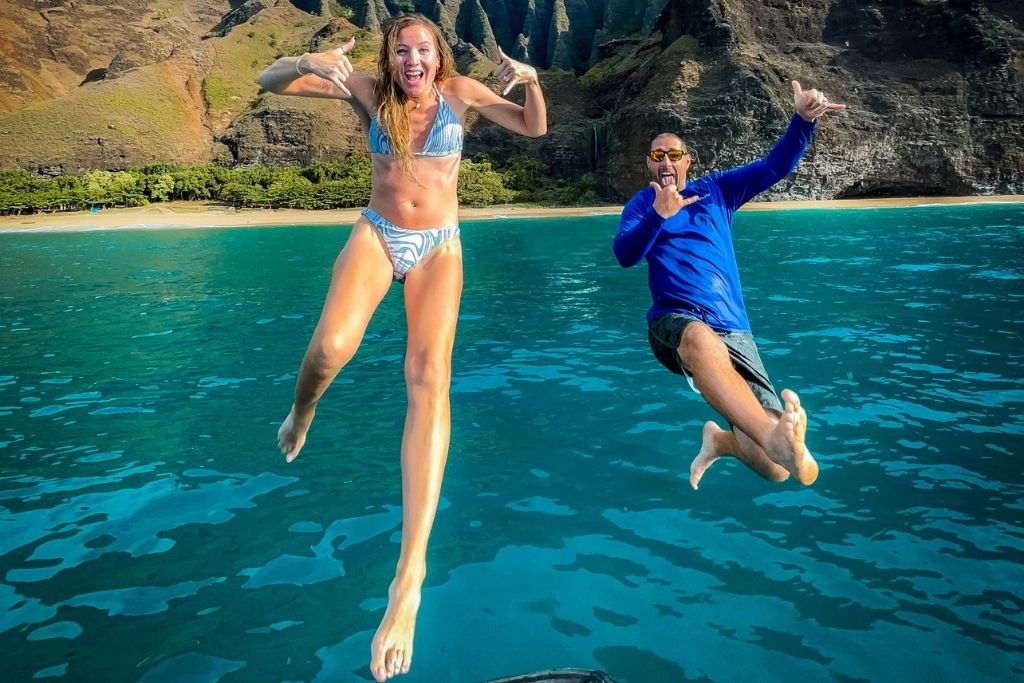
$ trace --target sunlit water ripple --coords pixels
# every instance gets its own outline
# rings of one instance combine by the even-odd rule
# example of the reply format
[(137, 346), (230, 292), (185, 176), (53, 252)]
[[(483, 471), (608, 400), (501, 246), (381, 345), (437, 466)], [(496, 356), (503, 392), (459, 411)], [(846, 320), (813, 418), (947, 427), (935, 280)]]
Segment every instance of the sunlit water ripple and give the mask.
[[(412, 672), (405, 680), (468, 682), (565, 665), (604, 669), (622, 683), (694, 680), (1008, 681), (1024, 675), (1022, 448), (1024, 272), (1021, 256), (1024, 206), (740, 213), (735, 231), (747, 302), (766, 364), (777, 385), (798, 389), (810, 414), (810, 445), (823, 468), (813, 488), (765, 483), (734, 461), (715, 464), (696, 493), (685, 480), (710, 408), (649, 356), (643, 318), (648, 301), (645, 267), (621, 270), (610, 254), (615, 217), (465, 223), (466, 285), (454, 357), (452, 449), (431, 547)], [(369, 642), (383, 611), (398, 549), (401, 516), (398, 450), (405, 405), (401, 372), (405, 336), (400, 287), (394, 287), (371, 324), (361, 351), (327, 394), (300, 460), (287, 466), (273, 448), (277, 425), (287, 410), (298, 364), (347, 229), (301, 228), (0, 235), (0, 644), (8, 680), (143, 681), (366, 681)]]

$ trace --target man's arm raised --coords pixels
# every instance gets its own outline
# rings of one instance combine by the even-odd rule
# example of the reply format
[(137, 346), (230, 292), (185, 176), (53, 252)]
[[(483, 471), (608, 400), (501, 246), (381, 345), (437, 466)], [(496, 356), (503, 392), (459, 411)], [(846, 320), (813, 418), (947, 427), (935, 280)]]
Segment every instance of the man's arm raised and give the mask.
[(717, 174), (717, 180), (727, 206), (734, 211), (761, 192), (769, 188), (794, 171), (812, 138), (819, 118), (827, 113), (846, 109), (846, 105), (830, 102), (821, 91), (815, 89), (804, 91), (797, 80), (791, 81), (795, 112), (787, 129), (765, 157), (752, 163)]

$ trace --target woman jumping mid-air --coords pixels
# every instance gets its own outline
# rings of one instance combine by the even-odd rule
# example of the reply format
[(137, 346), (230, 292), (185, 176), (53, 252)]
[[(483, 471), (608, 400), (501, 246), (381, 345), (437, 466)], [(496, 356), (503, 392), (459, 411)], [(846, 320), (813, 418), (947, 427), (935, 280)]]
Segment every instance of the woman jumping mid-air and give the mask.
[(408, 334), (404, 371), (409, 398), (401, 449), (403, 511), (401, 549), (385, 615), (372, 641), (370, 670), (378, 682), (410, 670), (415, 624), (426, 567), (426, 549), (438, 502), (450, 437), (449, 390), (453, 344), (463, 280), (458, 221), (457, 183), (463, 140), (463, 120), (470, 109), (506, 129), (532, 137), (546, 133), (546, 107), (535, 69), (499, 53), (498, 75), (506, 95), (516, 83), (525, 85), (525, 107), (506, 100), (474, 79), (453, 74), (453, 55), (437, 26), (422, 15), (406, 14), (390, 19), (384, 27), (375, 76), (354, 71), (346, 54), (356, 44), (354, 38), (341, 48), (278, 59), (257, 79), (266, 90), (279, 94), (347, 100), (366, 125), (372, 162), (371, 198), (336, 260), (322, 313), (301, 363), (292, 407), (278, 432), (278, 444), (290, 463), (302, 449), (318, 402), (330, 383), (356, 352), (371, 317), (393, 281), (403, 282)]

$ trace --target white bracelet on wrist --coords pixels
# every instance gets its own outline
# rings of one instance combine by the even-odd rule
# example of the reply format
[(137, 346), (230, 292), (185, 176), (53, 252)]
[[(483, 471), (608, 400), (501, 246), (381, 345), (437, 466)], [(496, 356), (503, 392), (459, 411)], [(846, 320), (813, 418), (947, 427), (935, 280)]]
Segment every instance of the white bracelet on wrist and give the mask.
[(301, 61), (309, 54), (308, 52), (302, 54), (295, 63), (295, 67), (297, 74), (301, 75), (305, 75), (309, 72), (302, 72), (300, 68)]

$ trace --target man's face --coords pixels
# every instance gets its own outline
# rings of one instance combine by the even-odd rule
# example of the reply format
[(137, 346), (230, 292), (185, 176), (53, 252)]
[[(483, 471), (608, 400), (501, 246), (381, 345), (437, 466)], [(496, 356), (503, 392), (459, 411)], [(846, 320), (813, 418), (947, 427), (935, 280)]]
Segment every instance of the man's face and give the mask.
[[(652, 141), (646, 162), (653, 179), (663, 187), (675, 185), (678, 191), (682, 191), (686, 183), (686, 175), (692, 161), (685, 145), (680, 138), (674, 135), (667, 134), (658, 136)], [(652, 156), (660, 158), (657, 162)]]

